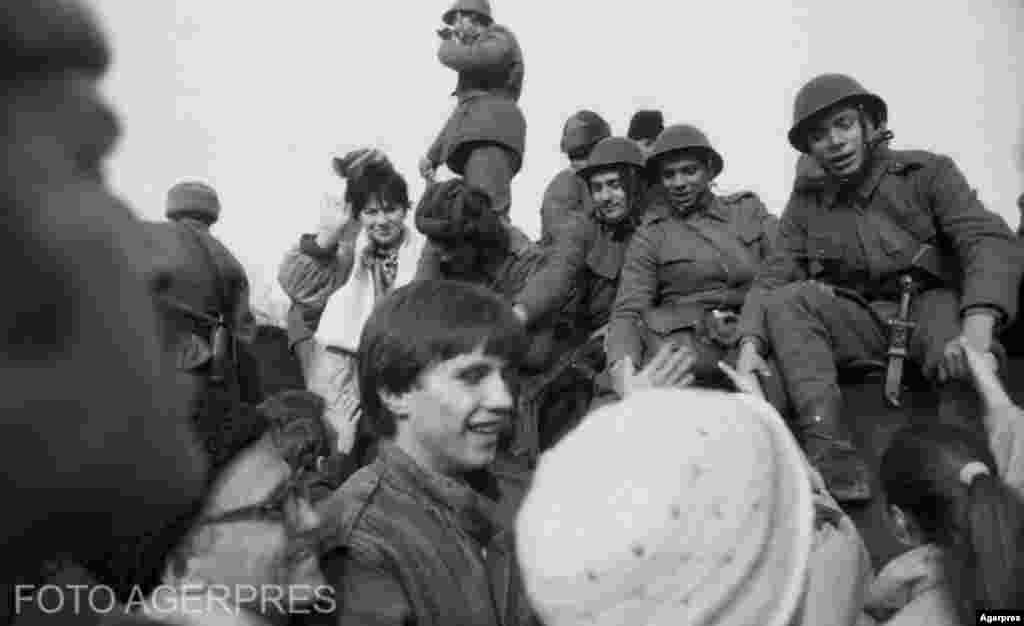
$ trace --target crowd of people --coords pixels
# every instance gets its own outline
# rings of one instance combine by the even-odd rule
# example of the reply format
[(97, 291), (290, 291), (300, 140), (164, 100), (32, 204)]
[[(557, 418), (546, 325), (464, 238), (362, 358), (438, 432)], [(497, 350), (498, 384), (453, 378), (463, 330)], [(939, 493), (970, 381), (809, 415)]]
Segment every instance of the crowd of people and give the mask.
[[(488, 0), (457, 0), (440, 18), (438, 61), (457, 72), (456, 107), (419, 164), (428, 187), (416, 203), (390, 157), (372, 146), (330, 155), (329, 165), (345, 191), (325, 194), (325, 217), (282, 255), (278, 280), (290, 300), (286, 353), (301, 375), (293, 388), (267, 391), (245, 270), (213, 230), (222, 212), (217, 190), (199, 180), (180, 181), (167, 194), (166, 221), (141, 222), (107, 185), (102, 168), (121, 130), (96, 88), (111, 59), (108, 42), (88, 9), (75, 1), (26, 0), (1, 7), (6, 153), (4, 266), (16, 287), (3, 310), (7, 390), (3, 412), (4, 494), (15, 504), (2, 519), (4, 619), (19, 626), (37, 621), (101, 624), (644, 624), (771, 625), (972, 624), (981, 611), (1024, 609), (1024, 413), (1005, 391), (1022, 330), (1016, 323), (1024, 263), (1024, 244), (1000, 216), (985, 207), (951, 158), (927, 151), (891, 149), (887, 102), (845, 74), (812, 77), (797, 94), (788, 142), (801, 155), (788, 204), (777, 217), (753, 192), (719, 195), (714, 184), (728, 163), (698, 125), (666, 122), (662, 111), (638, 110), (623, 138), (595, 111), (581, 110), (566, 121), (560, 145), (568, 160), (539, 201), (542, 233), (536, 242), (511, 222), (511, 184), (524, 162), (526, 121), (518, 105), (524, 82), (523, 54), (511, 29), (496, 23)], [(850, 420), (870, 419), (844, 403), (844, 376), (853, 371), (873, 381), (896, 411), (908, 386), (916, 385), (933, 399), (929, 417), (899, 429), (881, 455), (878, 477), (850, 432)], [(877, 570), (849, 507), (881, 498), (902, 552)]]

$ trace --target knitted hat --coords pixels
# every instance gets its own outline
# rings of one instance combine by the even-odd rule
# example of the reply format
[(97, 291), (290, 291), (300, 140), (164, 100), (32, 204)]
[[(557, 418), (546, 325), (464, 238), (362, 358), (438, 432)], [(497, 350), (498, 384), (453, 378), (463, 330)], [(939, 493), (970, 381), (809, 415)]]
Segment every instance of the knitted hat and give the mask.
[(166, 217), (171, 220), (175, 220), (185, 217), (193, 217), (201, 219), (211, 225), (219, 219), (220, 209), (220, 204), (218, 196), (215, 190), (207, 184), (197, 181), (185, 181), (177, 184), (170, 189), (167, 196)]
[(635, 141), (645, 139), (653, 141), (657, 138), (664, 128), (663, 112), (656, 110), (640, 110), (635, 113), (631, 119), (627, 135), (628, 138)]
[[(593, 413), (542, 458), (517, 520), (517, 548), (528, 594), (543, 623), (549, 626), (584, 624), (600, 626), (786, 625), (801, 601), (812, 540), (813, 519), (812, 492), (807, 463), (783, 420), (767, 403), (744, 395), (709, 390), (646, 390)], [(627, 457), (614, 464), (606, 462), (611, 447)]]

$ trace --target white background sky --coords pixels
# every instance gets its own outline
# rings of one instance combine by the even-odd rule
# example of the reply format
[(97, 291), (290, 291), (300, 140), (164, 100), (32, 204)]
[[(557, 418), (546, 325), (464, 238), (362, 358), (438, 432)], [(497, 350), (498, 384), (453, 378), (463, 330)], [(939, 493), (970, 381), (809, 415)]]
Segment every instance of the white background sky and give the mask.
[[(523, 48), (526, 72), (521, 103), (528, 125), (524, 167), (513, 183), (513, 220), (531, 235), (538, 234), (540, 200), (546, 184), (567, 162), (557, 149), (565, 117), (582, 107), (597, 110), (623, 136), (636, 108), (662, 108), (668, 123), (694, 123), (706, 131), (726, 160), (721, 189), (756, 191), (773, 212), (781, 212), (790, 189), (796, 155), (786, 141), (794, 93), (809, 77), (822, 72), (848, 72), (888, 101), (895, 146), (929, 149), (953, 156), (989, 207), (1017, 226), (1016, 198), (1024, 188), (1024, 0), (717, 0), (713, 2), (658, 0), (601, 3), (590, 0), (492, 0), (496, 20), (512, 28)], [(166, 190), (180, 179), (195, 177), (209, 181), (220, 193), (224, 212), (215, 232), (238, 253), (256, 286), (271, 284), (284, 251), (318, 222), (330, 151), (339, 145), (375, 144), (387, 151), (408, 180), (414, 203), (424, 187), (415, 166), (451, 110), (455, 74), (436, 61), (436, 29), (449, 0), (295, 0), (291, 2), (97, 0), (95, 4), (115, 45), (115, 62), (104, 89), (122, 117), (125, 135), (110, 168), (112, 183), (144, 218), (161, 218)]]

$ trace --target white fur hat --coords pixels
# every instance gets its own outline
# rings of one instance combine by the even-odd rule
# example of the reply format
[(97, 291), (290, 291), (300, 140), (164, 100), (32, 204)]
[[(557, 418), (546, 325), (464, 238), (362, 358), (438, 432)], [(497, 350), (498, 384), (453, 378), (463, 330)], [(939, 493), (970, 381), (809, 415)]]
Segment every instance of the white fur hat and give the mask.
[(517, 548), (529, 597), (546, 626), (590, 625), (609, 626), (755, 625), (782, 626), (789, 622), (801, 600), (812, 542), (813, 518), (812, 490), (806, 460), (782, 419), (769, 405), (750, 396), (706, 390), (646, 390), (593, 413), (542, 458), (517, 520)]

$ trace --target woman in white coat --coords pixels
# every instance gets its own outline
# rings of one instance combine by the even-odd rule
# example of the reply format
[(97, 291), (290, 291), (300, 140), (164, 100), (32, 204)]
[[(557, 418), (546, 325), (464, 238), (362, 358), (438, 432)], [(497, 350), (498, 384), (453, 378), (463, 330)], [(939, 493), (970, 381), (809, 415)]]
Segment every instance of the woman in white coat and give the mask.
[(298, 245), (288, 252), (279, 270), (278, 281), (293, 302), (289, 317), (289, 340), (302, 365), (308, 389), (324, 397), (328, 406), (325, 417), (336, 438), (336, 452), (349, 453), (355, 441), (359, 412), (359, 393), (357, 384), (355, 355), (362, 328), (377, 299), (412, 280), (425, 239), (406, 220), (410, 207), (406, 183), (381, 151), (374, 149), (361, 149), (331, 158), (334, 173), (346, 182), (344, 192), (326, 194), (326, 214), (317, 234), (303, 234)]

